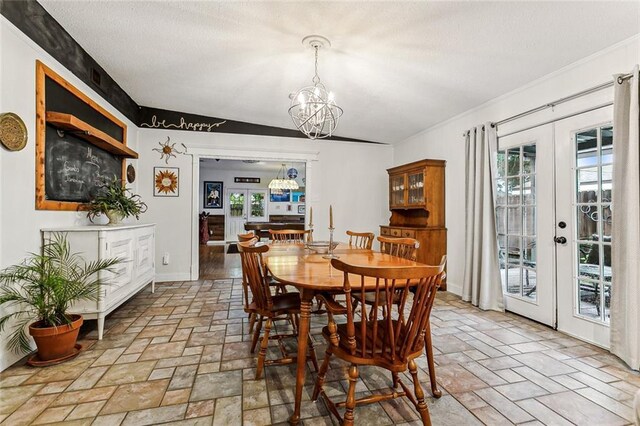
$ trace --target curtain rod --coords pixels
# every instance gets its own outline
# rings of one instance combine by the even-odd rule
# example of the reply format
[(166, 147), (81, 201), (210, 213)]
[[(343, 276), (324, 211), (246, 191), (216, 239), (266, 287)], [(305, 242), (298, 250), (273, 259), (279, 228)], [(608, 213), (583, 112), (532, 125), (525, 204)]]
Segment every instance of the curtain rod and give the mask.
[[(556, 100), (518, 114), (512, 116), (491, 124), (492, 128), (518, 119), (544, 110), (569, 101), (607, 88), (612, 86), (614, 82), (613, 81), (609, 81), (565, 97)], [(630, 73), (628, 74), (619, 76), (617, 79), (618, 84), (622, 84), (626, 80), (630, 79), (634, 74)], [(469, 130), (463, 133), (463, 137), (471, 133)]]

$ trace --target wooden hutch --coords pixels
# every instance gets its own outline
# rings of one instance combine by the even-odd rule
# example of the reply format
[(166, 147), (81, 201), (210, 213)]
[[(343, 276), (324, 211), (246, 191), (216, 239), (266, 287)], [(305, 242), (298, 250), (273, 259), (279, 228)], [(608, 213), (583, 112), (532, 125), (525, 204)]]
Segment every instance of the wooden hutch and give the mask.
[[(391, 213), (389, 225), (380, 225), (380, 235), (391, 237), (409, 237), (418, 240), (420, 244), (417, 260), (422, 263), (433, 265), (439, 264), (442, 256), (446, 254), (447, 232), (445, 221), (445, 169), (446, 161), (427, 159), (387, 169), (389, 176), (389, 206)], [(441, 288), (446, 291), (446, 281)]]

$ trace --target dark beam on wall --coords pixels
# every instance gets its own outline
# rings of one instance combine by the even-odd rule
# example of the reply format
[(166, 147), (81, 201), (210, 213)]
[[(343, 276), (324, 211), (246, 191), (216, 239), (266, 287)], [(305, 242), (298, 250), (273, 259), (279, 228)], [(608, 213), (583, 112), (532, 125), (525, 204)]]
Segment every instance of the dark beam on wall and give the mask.
[(0, 14), (2, 15), (82, 81), (99, 93), (114, 107), (133, 122), (138, 123), (138, 106), (133, 100), (108, 74), (71, 36), (36, 0), (0, 0)]
[[(250, 123), (200, 115), (148, 107), (140, 107), (138, 127), (143, 128), (152, 128), (191, 131), (218, 133), (243, 134), (282, 137), (307, 138), (304, 134), (297, 130)], [(377, 142), (333, 136), (325, 140), (345, 141), (377, 144)]]

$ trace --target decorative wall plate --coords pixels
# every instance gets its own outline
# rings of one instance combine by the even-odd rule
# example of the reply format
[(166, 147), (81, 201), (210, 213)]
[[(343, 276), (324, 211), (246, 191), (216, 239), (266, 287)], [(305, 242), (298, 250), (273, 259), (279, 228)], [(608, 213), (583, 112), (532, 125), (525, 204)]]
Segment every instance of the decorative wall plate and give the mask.
[(136, 171), (133, 165), (131, 164), (130, 163), (127, 167), (126, 171), (126, 175), (128, 183), (132, 183), (135, 181), (136, 175)]
[(23, 149), (26, 145), (28, 137), (26, 127), (22, 119), (16, 114), (10, 112), (0, 114), (0, 142), (8, 149), (12, 151), (18, 151)]

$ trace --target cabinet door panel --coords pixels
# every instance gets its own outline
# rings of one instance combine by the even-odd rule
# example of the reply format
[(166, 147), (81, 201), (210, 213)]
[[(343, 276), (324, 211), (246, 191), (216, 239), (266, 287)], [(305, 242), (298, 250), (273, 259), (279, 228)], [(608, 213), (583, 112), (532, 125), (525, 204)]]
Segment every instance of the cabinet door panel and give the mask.
[(137, 245), (136, 268), (135, 276), (137, 280), (146, 276), (151, 276), (154, 269), (154, 238), (153, 229), (142, 228), (137, 235)]
[(134, 238), (128, 233), (113, 232), (107, 238), (106, 258), (111, 258), (116, 257), (123, 260), (113, 268), (115, 272), (104, 274), (109, 284), (106, 288), (106, 293), (109, 294), (132, 281), (134, 266)]

